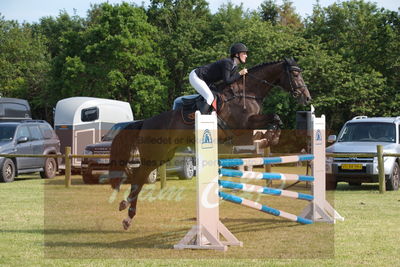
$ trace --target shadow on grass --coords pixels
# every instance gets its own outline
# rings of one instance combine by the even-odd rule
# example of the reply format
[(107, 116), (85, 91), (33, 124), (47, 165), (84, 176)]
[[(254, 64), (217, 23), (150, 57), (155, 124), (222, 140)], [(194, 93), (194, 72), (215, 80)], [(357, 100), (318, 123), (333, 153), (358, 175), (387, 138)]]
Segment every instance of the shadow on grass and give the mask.
[(379, 184), (372, 183), (368, 184), (366, 183), (359, 186), (350, 185), (346, 183), (339, 183), (336, 189), (336, 191), (379, 191)]
[(120, 234), (121, 232), (122, 231), (114, 230), (102, 230), (92, 229), (94, 230), (86, 229), (26, 229), (24, 230), (0, 230), (0, 233), (19, 233), (34, 234), (55, 235), (60, 235), (81, 234), (100, 234), (98, 233), (107, 234)]
[(220, 220), (224, 224), (233, 232), (237, 233), (260, 232), (265, 231), (282, 228), (285, 229), (295, 227), (301, 227), (302, 225), (298, 223), (281, 220), (268, 219), (258, 218), (260, 219), (254, 218), (237, 218), (239, 219), (231, 218), (224, 218)]
[(32, 180), (40, 180), (42, 179), (39, 174), (35, 175), (35, 174), (31, 175), (25, 175), (17, 177), (15, 177), (14, 182), (18, 182)]
[[(1, 230), (0, 233), (11, 233), (34, 234), (44, 235), (45, 239), (44, 246), (55, 249), (63, 247), (64, 248), (111, 248), (118, 249), (147, 248), (170, 249), (182, 239), (191, 227), (184, 227), (180, 229), (172, 231), (155, 233), (148, 235), (142, 235), (137, 237), (120, 240), (113, 242), (105, 236), (101, 238), (102, 234), (107, 235), (112, 234), (114, 238), (122, 239), (132, 235), (132, 232), (125, 232), (118, 230), (74, 229), (36, 229), (14, 230)], [(243, 233), (265, 231), (280, 228), (297, 227), (301, 225), (284, 221), (268, 219), (257, 219), (253, 218), (243, 219), (230, 219), (226, 218), (221, 220), (234, 234)], [(98, 241), (86, 242), (82, 235), (98, 235), (99, 233), (100, 237)], [(192, 221), (192, 218), (186, 220)], [(115, 237), (119, 235), (121, 237)]]
[[(74, 240), (68, 241), (62, 240), (64, 237), (61, 238), (57, 237), (54, 238), (50, 237), (45, 238), (45, 246), (52, 248), (62, 247), (73, 248), (102, 248), (123, 249), (144, 248), (148, 248), (171, 249), (186, 233), (188, 229), (185, 228), (179, 231), (167, 232), (159, 233), (143, 236), (122, 240), (112, 242), (110, 239), (104, 238), (98, 241), (92, 242), (86, 242), (78, 236), (76, 238), (80, 240)], [(123, 235), (126, 233), (119, 231), (96, 231), (96, 233), (113, 233)], [(65, 234), (82, 234), (75, 230), (64, 230)], [(59, 230), (49, 230), (54, 233), (61, 234)], [(83, 231), (83, 233), (90, 233), (90, 231)]]
[[(63, 175), (61, 178), (62, 179), (47, 179), (46, 181), (46, 185), (65, 185), (65, 179)], [(72, 177), (71, 180), (71, 185), (84, 185), (83, 181), (81, 176), (77, 176), (79, 177)]]
[[(170, 249), (185, 235), (188, 229), (185, 228), (178, 231), (158, 233), (145, 236), (142, 236), (129, 239), (111, 242), (106, 238), (102, 238), (101, 240), (94, 242), (87, 242), (81, 241), (82, 239), (81, 234), (108, 234), (121, 235), (130, 234), (128, 232), (104, 230), (106, 231), (98, 230), (76, 229), (37, 229), (15, 230), (0, 230), (0, 233), (36, 234), (45, 235), (45, 239), (44, 246), (52, 248), (62, 247), (73, 248), (113, 248), (117, 249), (136, 248), (159, 248), (163, 249), (167, 248)], [(72, 241), (65, 241), (66, 238)], [(75, 241), (70, 239), (74, 239), (75, 235), (76, 237)]]

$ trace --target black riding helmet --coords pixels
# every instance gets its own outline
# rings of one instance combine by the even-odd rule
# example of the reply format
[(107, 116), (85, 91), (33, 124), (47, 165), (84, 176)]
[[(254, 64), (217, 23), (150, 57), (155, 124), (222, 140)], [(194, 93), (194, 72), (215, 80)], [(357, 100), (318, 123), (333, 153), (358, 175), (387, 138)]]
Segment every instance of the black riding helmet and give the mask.
[(233, 44), (230, 48), (230, 53), (231, 57), (233, 57), (237, 54), (241, 52), (248, 52), (248, 48), (242, 43), (237, 43)]

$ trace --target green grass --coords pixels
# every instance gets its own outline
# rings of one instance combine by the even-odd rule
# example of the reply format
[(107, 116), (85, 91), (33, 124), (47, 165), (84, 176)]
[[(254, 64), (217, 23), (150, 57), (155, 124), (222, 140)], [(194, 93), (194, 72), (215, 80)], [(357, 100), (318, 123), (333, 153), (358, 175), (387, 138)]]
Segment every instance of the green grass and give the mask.
[[(74, 176), (72, 187), (66, 190), (62, 176), (49, 180), (43, 180), (34, 174), (8, 184), (0, 184), (0, 233), (0, 266), (195, 266), (306, 266), (393, 266), (398, 265), (400, 227), (398, 227), (400, 216), (400, 192), (388, 192), (382, 195), (378, 193), (378, 184), (369, 184), (358, 187), (350, 187), (346, 184), (340, 184), (334, 194), (328, 194), (331, 202), (335, 203), (336, 209), (346, 220), (333, 225), (320, 223), (312, 225), (301, 225), (226, 202), (221, 203), (220, 220), (244, 243), (244, 247), (230, 247), (227, 252), (187, 250), (178, 251), (171, 248), (180, 240), (195, 223), (195, 180), (188, 181), (168, 180), (166, 191), (159, 191), (159, 184), (144, 186), (138, 206), (138, 213), (131, 228), (127, 232), (122, 229), (121, 222), (126, 216), (126, 211), (120, 212), (116, 209), (127, 188), (126, 185), (114, 201), (110, 203), (111, 189), (106, 185), (83, 185), (79, 176)], [(286, 199), (280, 197), (245, 195), (264, 204), (297, 214), (307, 205), (306, 201)], [(300, 184), (292, 190), (306, 192), (310, 189)], [(292, 172), (299, 171), (292, 167)]]

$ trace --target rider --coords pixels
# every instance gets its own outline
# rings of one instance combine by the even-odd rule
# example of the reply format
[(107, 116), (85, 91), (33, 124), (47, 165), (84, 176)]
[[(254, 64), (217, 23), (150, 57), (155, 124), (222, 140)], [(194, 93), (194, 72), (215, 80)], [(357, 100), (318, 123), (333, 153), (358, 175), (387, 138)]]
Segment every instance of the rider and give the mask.
[(204, 105), (199, 109), (202, 114), (210, 113), (210, 109), (216, 110), (216, 102), (212, 93), (209, 87), (210, 84), (222, 81), (227, 84), (231, 84), (241, 77), (240, 76), (247, 74), (247, 69), (245, 68), (238, 72), (236, 66), (240, 63), (244, 64), (246, 62), (248, 49), (243, 43), (235, 43), (230, 48), (230, 58), (225, 58), (210, 64), (199, 67), (191, 71), (189, 78), (190, 83), (195, 89), (205, 100)]

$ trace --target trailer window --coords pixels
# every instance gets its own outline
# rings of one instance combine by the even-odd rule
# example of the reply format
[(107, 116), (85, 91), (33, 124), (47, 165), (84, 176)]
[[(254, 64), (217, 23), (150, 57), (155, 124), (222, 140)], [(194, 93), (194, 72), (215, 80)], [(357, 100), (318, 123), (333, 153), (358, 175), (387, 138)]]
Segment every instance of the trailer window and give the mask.
[(94, 121), (98, 119), (99, 117), (99, 109), (96, 107), (90, 107), (92, 108), (83, 109), (81, 113), (81, 120), (84, 122)]

